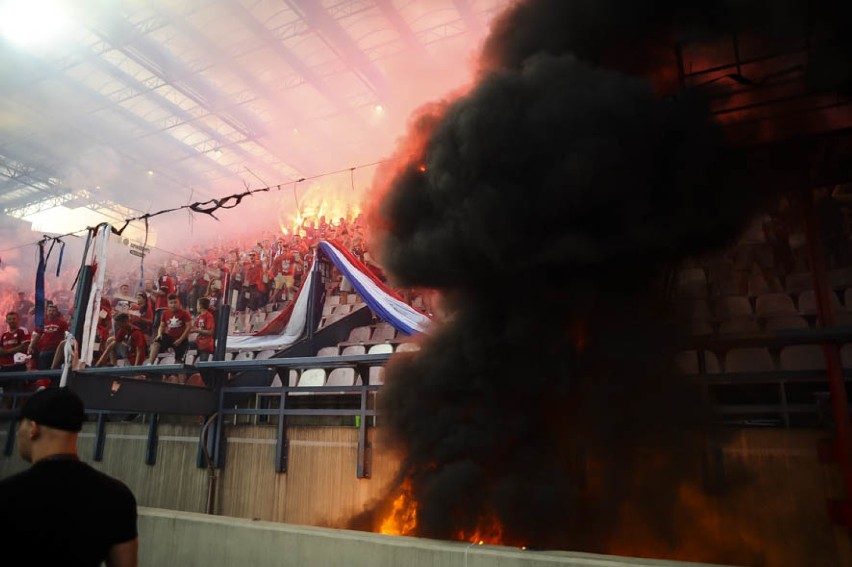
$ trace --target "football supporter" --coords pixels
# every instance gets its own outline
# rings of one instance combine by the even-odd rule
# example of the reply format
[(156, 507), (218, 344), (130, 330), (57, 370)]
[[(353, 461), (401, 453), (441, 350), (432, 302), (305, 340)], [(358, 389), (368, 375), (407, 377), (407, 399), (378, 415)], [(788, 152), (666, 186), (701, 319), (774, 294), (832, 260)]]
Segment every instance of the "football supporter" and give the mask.
[(22, 362), (15, 362), (15, 354), (24, 353), (28, 348), (30, 341), (30, 336), (26, 329), (19, 326), (19, 316), (17, 312), (11, 311), (6, 316), (6, 321), (9, 329), (0, 338), (0, 372), (26, 371), (26, 365)]
[(198, 299), (197, 304), (197, 310), (198, 314), (189, 333), (198, 333), (195, 342), (195, 346), (198, 352), (197, 360), (204, 362), (210, 359), (214, 350), (214, 343), (215, 321), (213, 314), (210, 310), (210, 302), (208, 298), (203, 297)]
[(168, 307), (163, 311), (157, 335), (152, 344), (148, 363), (153, 364), (162, 349), (174, 348), (176, 362), (183, 361), (188, 345), (187, 338), (191, 328), (192, 317), (188, 312), (180, 307), (176, 294), (169, 294), (168, 299)]
[(46, 317), (42, 328), (36, 328), (32, 335), (32, 339), (28, 348), (28, 354), (32, 355), (33, 353), (38, 352), (37, 367), (40, 370), (50, 369), (54, 360), (55, 353), (60, 343), (65, 339), (65, 332), (69, 330), (69, 324), (62, 316), (55, 304), (48, 304)]
[(95, 366), (102, 366), (108, 357), (112, 365), (116, 364), (117, 355), (116, 350), (120, 348), (129, 365), (138, 366), (143, 364), (147, 348), (146, 342), (142, 331), (133, 325), (128, 314), (122, 313), (114, 317), (117, 328), (116, 335), (107, 341), (102, 353)]

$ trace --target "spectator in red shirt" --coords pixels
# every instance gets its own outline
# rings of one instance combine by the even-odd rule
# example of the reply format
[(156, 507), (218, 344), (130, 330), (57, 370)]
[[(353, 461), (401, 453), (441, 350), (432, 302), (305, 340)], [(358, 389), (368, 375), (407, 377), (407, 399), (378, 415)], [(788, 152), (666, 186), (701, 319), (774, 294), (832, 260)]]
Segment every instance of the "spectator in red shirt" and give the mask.
[(6, 316), (6, 321), (10, 329), (0, 336), (0, 372), (26, 371), (26, 366), (24, 362), (16, 363), (13, 355), (19, 353), (24, 353), (27, 349), (29, 345), (30, 339), (29, 333), (23, 328), (19, 326), (19, 316), (17, 312), (11, 311)]
[(115, 316), (115, 322), (118, 328), (116, 335), (108, 340), (102, 353), (95, 366), (101, 366), (108, 357), (114, 366), (116, 363), (116, 349), (117, 345), (121, 345), (129, 364), (133, 366), (138, 366), (143, 364), (147, 348), (146, 342), (142, 331), (138, 328), (133, 326), (130, 321), (130, 315), (123, 313)]
[(215, 320), (213, 314), (209, 309), (210, 305), (209, 299), (203, 297), (198, 299), (197, 304), (197, 310), (198, 314), (189, 333), (197, 333), (197, 337), (195, 341), (195, 346), (198, 352), (197, 360), (202, 361), (206, 361), (210, 359), (214, 350), (214, 342)]
[(160, 324), (162, 313), (168, 306), (168, 296), (176, 293), (176, 286), (173, 278), (166, 273), (166, 268), (161, 266), (158, 270), (158, 277), (153, 295), (155, 302), (155, 308), (156, 310), (153, 321), (153, 328), (158, 328)]
[(151, 346), (151, 350), (148, 362), (152, 365), (161, 350), (173, 347), (176, 362), (182, 362), (186, 353), (188, 346), (187, 338), (191, 328), (192, 317), (188, 312), (180, 307), (176, 294), (169, 294), (168, 299), (168, 309), (163, 310), (157, 336)]
[(137, 293), (135, 303), (131, 305), (128, 312), (131, 324), (138, 328), (146, 335), (150, 335), (152, 328), (153, 314), (154, 310), (153, 305), (149, 297), (143, 292)]
[(44, 322), (43, 328), (36, 328), (32, 335), (32, 339), (28, 348), (28, 354), (32, 355), (36, 351), (38, 352), (37, 367), (40, 370), (50, 369), (54, 360), (55, 353), (60, 343), (65, 339), (65, 332), (69, 330), (69, 323), (63, 318), (55, 304), (48, 304), (47, 309), (47, 313)]

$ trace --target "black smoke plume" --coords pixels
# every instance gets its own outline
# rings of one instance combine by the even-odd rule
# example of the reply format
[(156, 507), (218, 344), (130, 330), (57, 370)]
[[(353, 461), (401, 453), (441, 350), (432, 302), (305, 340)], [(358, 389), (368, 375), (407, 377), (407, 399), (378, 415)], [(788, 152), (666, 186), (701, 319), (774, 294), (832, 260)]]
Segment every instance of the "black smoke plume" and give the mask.
[[(721, 1), (688, 3), (581, 0), (523, 1), (499, 18), (485, 46), (480, 80), (468, 94), (419, 121), (424, 139), (415, 158), (397, 174), (374, 215), (384, 264), (400, 285), (440, 289), (447, 316), (417, 354), (391, 364), (381, 402), (392, 438), (405, 456), (398, 482), (408, 481), (418, 505), (416, 535), (451, 539), (468, 536), (495, 517), (503, 528), (503, 543), (607, 551), (621, 532), (625, 508), (636, 509), (658, 537), (676, 547), (678, 532), (667, 512), (675, 505), (678, 482), (699, 476), (696, 468), (712, 415), (698, 387), (672, 372), (668, 363), (678, 331), (666, 314), (662, 275), (681, 260), (728, 244), (743, 227), (759, 198), (759, 184), (737, 150), (729, 148), (700, 95), (655, 83), (677, 38), (714, 36), (724, 29), (749, 25), (756, 14)], [(705, 559), (743, 559), (710, 545)], [(771, 26), (786, 34), (787, 15)]]

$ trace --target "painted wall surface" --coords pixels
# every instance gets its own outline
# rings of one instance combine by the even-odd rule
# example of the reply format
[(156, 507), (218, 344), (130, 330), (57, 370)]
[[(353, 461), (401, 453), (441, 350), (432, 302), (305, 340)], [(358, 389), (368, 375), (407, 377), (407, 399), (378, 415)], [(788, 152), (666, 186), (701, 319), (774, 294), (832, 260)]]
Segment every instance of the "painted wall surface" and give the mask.
[[(747, 429), (734, 432), (723, 449), (726, 472), (737, 476), (739, 489), (705, 497), (705, 529), (734, 533), (765, 550), (765, 564), (774, 567), (797, 567), (804, 564), (831, 567), (852, 565), (849, 532), (831, 525), (826, 512), (826, 499), (843, 496), (838, 467), (819, 463), (816, 443), (826, 432), (776, 429)], [(371, 431), (370, 478), (356, 479), (358, 429), (351, 427), (289, 427), (289, 472), (275, 473), (274, 464), (276, 427), (232, 424), (227, 429), (227, 461), (217, 480), (216, 513), (232, 518), (342, 528), (350, 516), (362, 510), (373, 499), (381, 497), (396, 473), (397, 458), (384, 448), (378, 431)], [(207, 469), (197, 467), (199, 423), (160, 424), (156, 466), (144, 464), (148, 425), (143, 423), (108, 423), (103, 462), (92, 462), (95, 424), (87, 424), (79, 441), (80, 456), (95, 467), (124, 481), (135, 493), (140, 506), (204, 513), (210, 479)], [(10, 457), (0, 456), (0, 478), (24, 469), (26, 465), (17, 455)], [(4, 442), (7, 432), (0, 433), (0, 443)]]

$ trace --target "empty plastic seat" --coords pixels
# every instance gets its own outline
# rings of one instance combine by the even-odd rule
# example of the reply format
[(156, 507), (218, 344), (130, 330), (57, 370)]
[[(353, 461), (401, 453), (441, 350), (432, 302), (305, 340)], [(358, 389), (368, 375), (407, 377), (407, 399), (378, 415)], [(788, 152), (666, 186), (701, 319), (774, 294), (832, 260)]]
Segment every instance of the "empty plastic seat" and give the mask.
[(713, 334), (713, 329), (712, 325), (708, 322), (703, 320), (696, 320), (691, 322), (690, 329), (690, 334), (697, 336), (704, 336)]
[(355, 379), (355, 370), (352, 368), (338, 368), (333, 370), (329, 375), (325, 385), (328, 387), (333, 386), (350, 386), (354, 385)]
[(362, 345), (351, 345), (344, 348), (342, 352), (342, 356), (353, 355), (362, 355), (366, 353), (366, 348)]
[[(806, 290), (801, 293), (799, 297), (799, 312), (806, 315), (812, 315), (817, 313), (817, 306), (815, 292), (814, 290)], [(830, 300), (834, 307), (836, 312), (842, 310), (843, 308), (838, 298), (834, 292), (829, 293)]]
[(785, 278), (785, 289), (790, 293), (797, 294), (807, 290), (813, 290), (813, 276), (808, 272), (803, 273), (796, 273), (788, 274)]
[(367, 325), (362, 327), (357, 327), (351, 330), (349, 335), (348, 342), (364, 342), (370, 340), (371, 330)]
[(398, 345), (395, 352), (415, 352), (421, 350), (420, 344), (413, 342), (406, 342)]
[(387, 343), (379, 344), (371, 346), (367, 354), (389, 354), (393, 353), (393, 345)]
[(828, 271), (828, 279), (830, 287), (837, 289), (843, 289), (852, 287), (852, 267), (845, 267), (843, 268), (836, 269)]
[(809, 326), (805, 318), (798, 316), (786, 316), (782, 317), (776, 317), (768, 318), (765, 323), (765, 331), (776, 331), (788, 329), (797, 329), (808, 328)]
[(338, 315), (346, 315), (350, 313), (352, 309), (352, 305), (346, 304), (341, 305), (333, 306), (333, 314)]
[(252, 360), (254, 357), (254, 353), (250, 351), (242, 351), (238, 353), (237, 353), (235, 357), (234, 358), (235, 361), (244, 360)]
[(317, 357), (339, 356), (339, 346), (329, 346), (321, 348), (317, 353)]
[(268, 359), (273, 357), (276, 351), (274, 350), (263, 350), (261, 351), (256, 354), (255, 359), (262, 360)]
[[(298, 381), (298, 373), (296, 370), (290, 369), (288, 373), (289, 375), (288, 385), (291, 387), (295, 387)], [(280, 375), (279, 373), (276, 373), (274, 379), (270, 385), (273, 387), (281, 387), (282, 385)], [(281, 372), (285, 372), (282, 369)]]
[(798, 314), (794, 304), (790, 296), (785, 293), (771, 293), (757, 297), (755, 313), (759, 317), (772, 317), (793, 315), (794, 316)]
[(380, 341), (388, 341), (393, 340), (396, 336), (396, 329), (390, 325), (386, 323), (379, 323), (376, 327), (372, 335), (372, 340), (377, 342)]
[(770, 293), (781, 289), (780, 283), (776, 277), (772, 275), (770, 281), (767, 280), (762, 273), (750, 274), (748, 281), (748, 297), (754, 297)]
[(677, 279), (676, 296), (686, 298), (703, 298), (708, 296), (707, 280), (704, 270), (700, 268), (687, 268), (679, 271), (677, 275)]
[(720, 335), (739, 334), (743, 334), (760, 333), (760, 328), (756, 321), (749, 317), (735, 317), (733, 318), (722, 321), (719, 326), (719, 331)]
[(841, 348), (841, 356), (842, 366), (845, 368), (852, 368), (852, 343), (846, 343)]
[(322, 315), (324, 317), (326, 317), (332, 314), (336, 306), (327, 303), (323, 306)]
[[(699, 365), (698, 352), (693, 350), (688, 351), (683, 351), (676, 354), (673, 360), (673, 367), (678, 371), (690, 375), (699, 373)], [(705, 369), (707, 374), (718, 374), (720, 370), (718, 359), (714, 353), (709, 351), (704, 351), (705, 361)]]
[(706, 300), (700, 299), (698, 300), (683, 300), (678, 303), (678, 313), (684, 320), (688, 319), (704, 321), (712, 320), (712, 316), (709, 304)]
[(327, 296), (325, 301), (325, 305), (330, 305), (334, 306), (340, 304), (340, 296)]
[(385, 368), (383, 367), (378, 366), (374, 367), (370, 367), (369, 376), (369, 385), (380, 385), (384, 384), (384, 380)]
[(747, 298), (738, 296), (726, 297), (720, 298), (715, 301), (716, 316), (722, 319), (738, 317), (750, 317), (753, 315), (750, 303)]
[(795, 345), (786, 347), (781, 351), (780, 358), (781, 370), (822, 370), (826, 368), (825, 360), (822, 348), (817, 345)]
[(324, 386), (326, 379), (326, 373), (324, 369), (318, 368), (310, 368), (302, 371), (298, 381), (298, 387), (315, 387)]
[(360, 296), (356, 293), (349, 293), (346, 299), (346, 303), (352, 305), (360, 302)]
[(733, 373), (738, 372), (766, 372), (774, 370), (774, 366), (767, 348), (741, 348), (729, 350), (727, 354), (725, 368), (727, 372)]
[(234, 359), (234, 353), (232, 352), (226, 352), (224, 356), (224, 360), (226, 361), (230, 361)]

